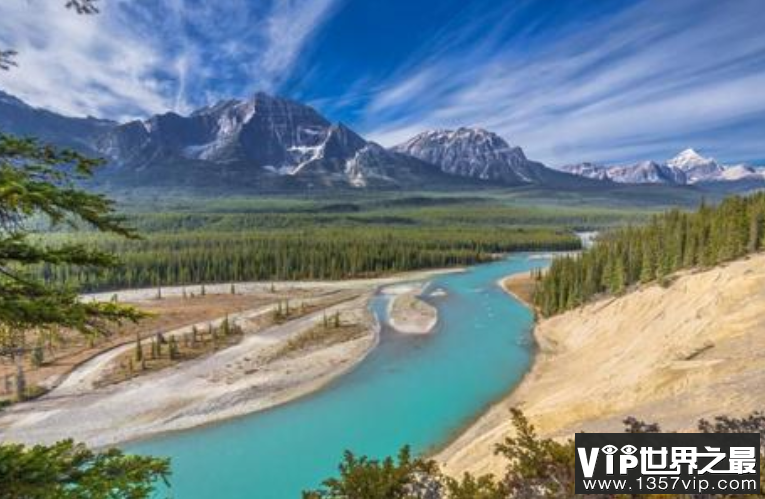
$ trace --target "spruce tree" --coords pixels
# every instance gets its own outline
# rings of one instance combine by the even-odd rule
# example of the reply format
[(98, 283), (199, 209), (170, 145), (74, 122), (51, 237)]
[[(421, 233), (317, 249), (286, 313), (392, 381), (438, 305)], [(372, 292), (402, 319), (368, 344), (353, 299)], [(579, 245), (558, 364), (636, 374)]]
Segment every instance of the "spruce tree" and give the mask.
[(143, 359), (143, 354), (142, 341), (140, 335), (136, 332), (136, 336), (135, 355), (136, 361), (141, 362)]
[(0, 276), (0, 356), (16, 359), (29, 353), (27, 337), (30, 331), (50, 331), (60, 326), (76, 330), (90, 338), (108, 333), (110, 326), (125, 320), (136, 321), (144, 315), (134, 309), (110, 301), (102, 303), (80, 300), (77, 292), (70, 287), (56, 285), (36, 279), (30, 268), (43, 265), (52, 269), (75, 267), (108, 268), (118, 263), (112, 254), (94, 249), (84, 244), (50, 245), (30, 236), (35, 226), (46, 225), (50, 231), (65, 224), (75, 228), (87, 227), (133, 239), (137, 236), (114, 211), (113, 203), (104, 196), (90, 193), (78, 186), (89, 178), (101, 163), (73, 151), (42, 145), (33, 139), (19, 139), (0, 132), (0, 267), (4, 270)]

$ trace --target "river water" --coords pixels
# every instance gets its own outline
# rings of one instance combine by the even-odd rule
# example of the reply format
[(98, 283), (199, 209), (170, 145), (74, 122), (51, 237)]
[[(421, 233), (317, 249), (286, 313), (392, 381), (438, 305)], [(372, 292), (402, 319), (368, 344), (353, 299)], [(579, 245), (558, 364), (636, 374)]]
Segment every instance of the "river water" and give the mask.
[(173, 434), (128, 446), (128, 451), (172, 457), (172, 488), (161, 495), (184, 499), (298, 499), (302, 490), (318, 486), (323, 479), (335, 475), (344, 450), (351, 449), (356, 453), (379, 457), (395, 454), (402, 445), (409, 444), (417, 452), (426, 452), (442, 445), (518, 383), (530, 365), (533, 349), (530, 333), (533, 314), (502, 291), (496, 281), (506, 275), (548, 265), (550, 256), (525, 254), (470, 268), (464, 273), (445, 275), (434, 279), (424, 294), (439, 309), (439, 322), (434, 333), (424, 336), (401, 335), (387, 327), (386, 308), (388, 297), (378, 294), (371, 306), (383, 325), (380, 345), (356, 369), (315, 394), (280, 407), (208, 427)]

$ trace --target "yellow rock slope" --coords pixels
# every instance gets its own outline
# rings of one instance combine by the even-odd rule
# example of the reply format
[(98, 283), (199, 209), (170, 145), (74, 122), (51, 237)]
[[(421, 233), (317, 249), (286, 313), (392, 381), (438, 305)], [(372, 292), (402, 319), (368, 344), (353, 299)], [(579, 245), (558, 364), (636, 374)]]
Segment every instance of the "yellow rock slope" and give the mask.
[(542, 321), (534, 330), (539, 352), (531, 371), (513, 393), (494, 407), (438, 456), (449, 473), (474, 472), (501, 472), (505, 463), (493, 455), (493, 446), (511, 432), (507, 408), (519, 405), (544, 436), (567, 437), (578, 431), (622, 431), (624, 417), (632, 415), (648, 422), (660, 422), (665, 430), (692, 430), (699, 418), (722, 414), (740, 415), (765, 408), (765, 255), (761, 254), (709, 270), (681, 273), (671, 286), (648, 285), (622, 297), (604, 299), (576, 310)]

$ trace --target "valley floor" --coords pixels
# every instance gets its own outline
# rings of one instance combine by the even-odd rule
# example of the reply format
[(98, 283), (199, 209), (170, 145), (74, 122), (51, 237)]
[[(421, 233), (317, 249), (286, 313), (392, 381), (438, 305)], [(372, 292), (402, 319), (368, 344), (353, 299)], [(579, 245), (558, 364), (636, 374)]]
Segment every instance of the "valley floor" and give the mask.
[[(687, 431), (694, 430), (698, 419), (723, 415), (742, 415), (765, 408), (765, 305), (765, 255), (760, 254), (708, 270), (681, 273), (670, 286), (648, 285), (619, 298), (608, 298), (540, 322), (533, 332), (539, 349), (533, 368), (517, 389), (490, 410), (437, 456), (449, 474), (502, 472), (506, 461), (493, 455), (493, 448), (512, 432), (508, 410), (520, 406), (542, 436), (568, 438), (578, 431), (623, 432), (622, 419), (632, 415), (647, 422), (659, 422), (665, 431)], [(516, 279), (508, 284), (515, 294), (524, 287)]]
[[(385, 278), (323, 283), (315, 282), (277, 283), (273, 286), (281, 293), (299, 290), (313, 290), (313, 295), (303, 299), (308, 306), (318, 305), (317, 309), (295, 319), (264, 326), (261, 319), (274, 313), (275, 307), (272, 302), (230, 314), (228, 319), (245, 330), (239, 343), (201, 357), (179, 363), (155, 372), (148, 372), (129, 380), (103, 386), (99, 382), (117, 360), (136, 347), (131, 343), (116, 346), (79, 365), (48, 394), (38, 399), (12, 406), (0, 415), (0, 440), (33, 443), (50, 443), (67, 437), (94, 446), (105, 446), (171, 431), (189, 428), (269, 408), (315, 391), (358, 364), (377, 344), (380, 328), (369, 309), (369, 300), (379, 287), (427, 278), (442, 271), (422, 271)], [(148, 289), (118, 292), (119, 301), (137, 303), (155, 300), (157, 291)], [(270, 283), (237, 284), (237, 294), (252, 295), (274, 293)], [(165, 337), (188, 335), (191, 324), (172, 330), (163, 330)], [(164, 300), (178, 298), (185, 290), (179, 287), (162, 290)], [(207, 286), (206, 294), (227, 293), (229, 286)], [(112, 293), (91, 296), (96, 299), (111, 299)], [(201, 330), (207, 327), (208, 321), (195, 325)], [(334, 319), (337, 312), (340, 325), (336, 327)]]

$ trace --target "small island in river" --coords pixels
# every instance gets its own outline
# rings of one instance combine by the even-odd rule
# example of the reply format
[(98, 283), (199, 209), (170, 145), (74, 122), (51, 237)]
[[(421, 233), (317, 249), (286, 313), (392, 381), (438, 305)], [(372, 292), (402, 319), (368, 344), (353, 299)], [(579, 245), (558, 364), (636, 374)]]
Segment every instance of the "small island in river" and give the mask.
[(427, 334), (433, 330), (438, 320), (438, 310), (421, 298), (425, 285), (421, 284), (403, 284), (387, 288), (384, 293), (392, 295), (388, 312), (390, 325), (399, 332), (409, 334)]

